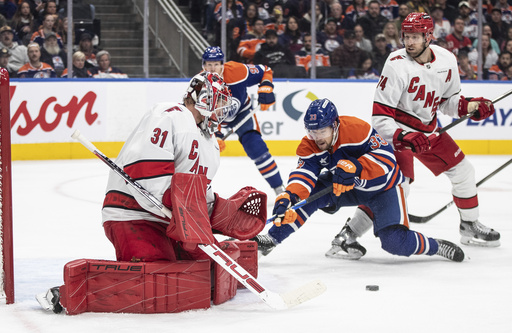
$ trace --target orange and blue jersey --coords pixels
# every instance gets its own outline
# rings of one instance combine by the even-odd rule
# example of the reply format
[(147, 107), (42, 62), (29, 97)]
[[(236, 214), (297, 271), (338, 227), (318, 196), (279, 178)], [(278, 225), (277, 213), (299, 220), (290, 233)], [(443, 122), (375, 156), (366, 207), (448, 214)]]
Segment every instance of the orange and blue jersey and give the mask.
[(368, 123), (355, 117), (345, 116), (339, 116), (338, 137), (332, 148), (326, 151), (319, 149), (314, 140), (304, 137), (298, 147), (296, 152), (299, 158), (297, 168), (290, 173), (287, 190), (297, 195), (302, 199), (307, 198), (316, 186), (319, 176), (325, 168), (333, 174), (339, 160), (350, 158), (356, 158), (362, 166), (362, 171), (354, 189), (365, 192), (372, 192), (385, 191), (394, 187), (403, 182), (404, 178), (397, 164), (391, 145), (384, 140)]
[(52, 66), (46, 63), (42, 62), (39, 68), (34, 67), (29, 63), (27, 63), (20, 68), (17, 73), (19, 78), (57, 78), (56, 73)]
[(248, 34), (242, 38), (237, 49), (237, 53), (244, 59), (249, 63), (253, 63), (253, 59), (256, 52), (259, 50), (260, 44), (265, 43), (265, 37), (258, 37), (252, 34)]

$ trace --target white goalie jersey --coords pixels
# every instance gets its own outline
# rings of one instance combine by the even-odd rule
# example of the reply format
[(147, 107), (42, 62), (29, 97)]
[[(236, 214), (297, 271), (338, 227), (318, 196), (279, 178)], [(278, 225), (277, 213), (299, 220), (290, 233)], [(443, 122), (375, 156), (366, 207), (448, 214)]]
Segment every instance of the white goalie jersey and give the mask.
[[(220, 158), (220, 151), (216, 138), (202, 131), (197, 125), (192, 113), (183, 104), (173, 103), (161, 103), (154, 106), (144, 117), (125, 143), (115, 162), (131, 177), (158, 199), (162, 200), (164, 192), (169, 188), (173, 174), (180, 173), (204, 174), (210, 183), (218, 169)], [(146, 220), (158, 222), (166, 222), (164, 214), (111, 170), (109, 177), (102, 213), (102, 221), (113, 221)], [(214, 194), (209, 184), (206, 197), (209, 204), (214, 202)]]
[(384, 66), (374, 97), (372, 121), (373, 126), (383, 138), (389, 142), (393, 142), (392, 138), (398, 127), (407, 131), (420, 131), (428, 135), (434, 133), (437, 128), (437, 111), (458, 119), (458, 104), (460, 97), (460, 80), (456, 58), (451, 52), (438, 46), (430, 46), (433, 56), (433, 60), (425, 64), (420, 64), (407, 54), (405, 49), (398, 50), (390, 54)]

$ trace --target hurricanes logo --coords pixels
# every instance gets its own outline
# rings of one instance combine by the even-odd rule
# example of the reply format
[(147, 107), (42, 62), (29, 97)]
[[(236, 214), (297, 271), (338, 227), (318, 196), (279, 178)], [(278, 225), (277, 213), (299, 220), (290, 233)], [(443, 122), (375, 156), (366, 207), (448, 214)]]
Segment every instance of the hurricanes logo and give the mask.
[(286, 96), (283, 101), (283, 108), (286, 114), (291, 118), (297, 121), (302, 115), (305, 111), (311, 102), (319, 98), (316, 95), (310, 91), (306, 92), (305, 98), (307, 101), (307, 105), (304, 109), (304, 111), (300, 111), (294, 107), (292, 101), (296, 95), (304, 91), (305, 90), (299, 90)]

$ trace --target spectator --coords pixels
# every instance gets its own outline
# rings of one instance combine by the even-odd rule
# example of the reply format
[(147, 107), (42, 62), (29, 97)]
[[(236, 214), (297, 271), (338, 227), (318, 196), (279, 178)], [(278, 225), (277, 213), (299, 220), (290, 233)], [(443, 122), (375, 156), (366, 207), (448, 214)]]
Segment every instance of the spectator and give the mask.
[[(37, 43), (41, 46), (43, 45), (45, 38), (46, 34), (54, 33), (55, 17), (55, 16), (51, 14), (47, 14), (44, 18), (42, 26), (42, 28), (32, 34), (32, 36), (30, 40), (30, 43), (34, 43), (33, 42)], [(63, 48), (63, 46), (62, 39), (60, 35), (56, 34), (57, 39), (60, 47)]]
[(505, 76), (503, 76), (501, 80), (503, 81), (512, 80), (512, 66), (509, 66), (506, 70)]
[(366, 39), (364, 36), (364, 32), (363, 28), (360, 24), (356, 24), (354, 28), (354, 32), (356, 37), (356, 46), (365, 51), (370, 53), (372, 51), (373, 47), (373, 46), (370, 40)]
[(354, 22), (355, 23), (360, 18), (366, 15), (367, 13), (368, 8), (365, 4), (365, 0), (353, 0), (352, 4), (346, 8), (345, 14), (346, 18)]
[(341, 4), (337, 2), (333, 2), (330, 7), (331, 9), (331, 15), (335, 20), (336, 18), (337, 30), (339, 35), (344, 36), (344, 32), (347, 30), (353, 30), (354, 25), (353, 21), (345, 17), (342, 13), (342, 9)]
[(266, 29), (273, 29), (277, 31), (278, 36), (285, 32), (286, 22), (283, 15), (283, 6), (280, 2), (276, 2), (274, 5), (270, 18), (267, 24), (266, 25)]
[(101, 50), (96, 54), (96, 58), (98, 63), (98, 67), (95, 67), (90, 70), (93, 78), (115, 78), (117, 79), (128, 78), (128, 75), (118, 68), (111, 66), (111, 57), (109, 52), (105, 50)]
[(23, 65), (29, 61), (27, 51), (27, 47), (17, 42), (13, 41), (14, 33), (11, 27), (7, 26), (0, 27), (0, 48), (7, 48), (10, 54), (8, 66), (8, 72), (17, 72)]
[(11, 26), (17, 35), (19, 40), (25, 45), (29, 45), (28, 44), (33, 33), (36, 28), (35, 23), (34, 16), (32, 15), (29, 2), (23, 1), (18, 7), (16, 12), (13, 17), (11, 21)]
[(94, 46), (92, 42), (92, 38), (93, 38), (91, 34), (85, 32), (80, 35), (80, 40), (78, 50), (84, 53), (86, 57), (85, 67), (89, 68), (93, 68), (98, 66), (97, 59), (96, 55), (98, 51)]
[[(80, 51), (76, 51), (73, 55), (72, 58), (73, 68), (72, 70), (73, 78), (91, 78), (92, 76), (91, 72), (89, 71), (87, 67), (85, 67), (86, 58), (84, 53)], [(68, 70), (69, 69), (65, 68), (61, 76), (63, 78), (67, 78), (68, 76)]]
[(286, 25), (285, 32), (279, 36), (279, 43), (286, 46), (290, 48), (290, 49), (294, 54), (298, 52), (303, 46), (301, 40), (301, 34), (298, 27), (298, 20), (295, 16), (290, 16), (287, 21)]
[(448, 43), (447, 43), (445, 38), (441, 38), (437, 39), (435, 44), (443, 48), (448, 50)]
[(380, 78), (380, 74), (373, 66), (373, 60), (369, 53), (363, 52), (357, 67), (350, 70), (348, 74), (348, 79), (356, 79), (373, 80), (377, 80)]
[[(501, 50), (499, 46), (497, 41), (492, 38), (492, 31), (489, 24), (485, 23), (487, 24), (483, 24), (482, 33), (488, 36), (489, 36), (490, 40), (491, 46), (495, 52), (499, 55), (501, 52)], [(478, 47), (478, 39), (476, 39), (473, 41), (472, 48), (474, 49)]]
[(401, 25), (404, 19), (409, 15), (410, 11), (409, 7), (404, 3), (401, 3), (398, 8), (398, 16), (394, 21), (397, 28), (397, 31), (401, 32)]
[(502, 20), (502, 13), (500, 9), (494, 8), (491, 12), (489, 25), (491, 29), (492, 33), (492, 38), (496, 40), (499, 43), (501, 43), (508, 38), (508, 30), (510, 26)]
[(337, 32), (336, 18), (328, 18), (323, 31), (318, 34), (317, 40), (322, 46), (324, 50), (330, 54), (333, 51), (343, 43), (343, 39)]
[(332, 52), (330, 58), (331, 62), (331, 66), (336, 66), (341, 67), (342, 77), (346, 77), (350, 69), (358, 66), (361, 57), (364, 51), (356, 46), (355, 32), (348, 30), (350, 31), (346, 31), (344, 39), (343, 44)]
[(240, 57), (242, 62), (248, 64), (252, 64), (253, 62), (254, 55), (259, 48), (260, 48), (260, 44), (265, 43), (264, 34), (265, 27), (263, 19), (259, 18), (255, 20), (253, 32), (246, 35), (242, 38), (237, 49), (237, 52)]
[(512, 64), (512, 54), (508, 52), (502, 52), (499, 56), (498, 62), (497, 64), (492, 66), (489, 70), (489, 80), (503, 80), (503, 79), (506, 75), (508, 67)]
[[(312, 63), (312, 37), (310, 33), (305, 33), (303, 37), (303, 42), (304, 46), (295, 56), (295, 62), (297, 66), (300, 66), (305, 68), (308, 73)], [(316, 49), (315, 61), (316, 67), (330, 67), (330, 61), (328, 53), (321, 47)]]
[[(232, 29), (233, 26), (244, 17), (244, 6), (242, 2), (237, 0), (226, 0), (226, 23), (231, 29), (227, 29), (227, 35), (229, 36), (233, 34)], [(214, 10), (215, 24), (215, 42), (218, 46), (220, 43), (221, 32), (222, 10), (222, 2), (218, 2)]]
[(506, 51), (510, 53), (512, 53), (512, 39), (510, 40), (508, 40), (505, 44), (504, 48), (503, 48), (502, 52)]
[(249, 3), (245, 9), (244, 14), (244, 22), (245, 30), (239, 33), (242, 37), (246, 34), (253, 33), (253, 29), (256, 19), (259, 18), (258, 13), (258, 9), (257, 5), (251, 2), (252, 3)]
[(39, 12), (38, 19), (37, 21), (36, 19), (36, 28), (38, 28), (42, 25), (43, 25), (44, 21), (43, 21), (47, 14), (53, 15), (55, 19), (55, 25), (53, 30), (56, 31), (57, 23), (59, 19), (59, 16), (57, 12), (57, 5), (56, 0), (50, 0), (43, 2), (44, 4), (43, 9)]
[(27, 50), (29, 61), (18, 70), (17, 74), (19, 78), (56, 78), (56, 73), (52, 66), (48, 64), (41, 61), (41, 56), (40, 47), (38, 43), (32, 42), (27, 46)]
[(15, 3), (10, 1), (11, 0), (3, 0), (1, 1), (0, 2), (0, 13), (3, 17), (9, 21), (12, 19), (17, 9), (17, 7)]
[(375, 36), (383, 31), (384, 25), (389, 21), (385, 17), (380, 14), (380, 6), (379, 1), (373, 0), (368, 3), (368, 15), (364, 16), (357, 21), (363, 28), (365, 33), (365, 37), (370, 40), (374, 40)]
[(380, 5), (380, 14), (385, 17), (390, 21), (391, 21), (395, 19), (399, 16), (398, 10), (399, 6), (397, 2), (393, 0), (378, 0), (378, 1)]
[(288, 1), (284, 1), (283, 10), (283, 16), (287, 19), (291, 17), (301, 18), (305, 13), (305, 10), (309, 9), (308, 8), (305, 4), (306, 2), (302, 0), (286, 0)]
[(277, 65), (295, 65), (295, 59), (294, 55), (290, 50), (290, 49), (278, 43), (278, 36), (276, 31), (272, 29), (265, 31), (265, 42), (260, 45), (260, 49), (255, 53), (254, 58), (254, 63), (266, 65), (274, 70)]
[(373, 67), (380, 73), (381, 73), (384, 65), (391, 51), (388, 44), (387, 44), (385, 36), (382, 34), (378, 34), (375, 38), (373, 51), (372, 52), (372, 57), (374, 62)]
[(476, 80), (477, 78), (477, 67), (476, 65), (472, 65), (469, 61), (468, 54), (464, 51), (463, 51), (458, 54), (457, 59), (458, 57), (458, 66), (460, 78), (462, 80)]
[[(446, 0), (435, 0), (434, 2), (434, 6), (439, 6), (443, 11), (443, 16), (449, 20), (451, 25), (453, 25), (455, 18), (459, 16), (459, 14), (458, 9), (449, 2)], [(454, 3), (458, 4), (458, 1)]]
[(509, 25), (512, 24), (512, 7), (508, 2), (507, 0), (497, 0), (493, 8), (492, 3), (488, 6), (488, 12), (495, 8), (501, 10), (502, 14), (502, 20)]
[(452, 26), (449, 20), (444, 17), (444, 11), (440, 5), (435, 5), (431, 10), (431, 15), (434, 25), (434, 30), (433, 34), (435, 39), (444, 38), (449, 35), (452, 31)]
[[(470, 17), (471, 9), (469, 3), (466, 1), (461, 1), (458, 6), (459, 8), (459, 14), (462, 19), (463, 19), (465, 27), (464, 30), (463, 35), (471, 39), (472, 40), (478, 37), (478, 20)], [(501, 21), (501, 16), (500, 19)]]
[(56, 35), (54, 33), (50, 33), (46, 35), (45, 40), (41, 49), (41, 61), (50, 65), (53, 67), (56, 73), (57, 77), (60, 77), (62, 73), (67, 66), (67, 54), (63, 49), (59, 47)]
[(453, 32), (446, 37), (446, 41), (448, 45), (448, 50), (457, 55), (462, 51), (468, 54), (472, 46), (471, 41), (467, 36), (463, 36), (464, 28), (464, 19), (460, 18), (456, 18), (453, 27)]
[(10, 78), (14, 78), (18, 76), (17, 75), (16, 71), (9, 71), (8, 65), (9, 61), (10, 54), (7, 48), (6, 49), (5, 47), (0, 49), (0, 66), (1, 68), (5, 68), (8, 71), (9, 75)]
[[(311, 25), (312, 15), (311, 8), (299, 21), (299, 30), (303, 33), (310, 33), (311, 29)], [(315, 9), (316, 8), (315, 12), (316, 16), (315, 18), (316, 26), (316, 31), (320, 31), (323, 27), (324, 23), (324, 19), (321, 12), (319, 3), (317, 1)]]
[[(482, 60), (483, 78), (488, 80), (488, 72), (491, 67), (497, 63), (498, 59), (498, 55), (492, 48), (490, 44), (490, 38), (486, 35), (482, 35), (481, 41), (482, 43)], [(478, 60), (478, 49), (473, 49), (468, 55), (469, 60), (472, 65), (476, 65)]]
[[(94, 5), (88, 4), (83, 1), (85, 0), (72, 0), (73, 4), (72, 3), (73, 10), (72, 8), (73, 20), (92, 22), (95, 18), (95, 9)], [(68, 16), (67, 11), (67, 0), (59, 0), (60, 8), (57, 14), (62, 18)]]
[(392, 21), (388, 21), (384, 26), (382, 33), (385, 37), (386, 38), (386, 42), (389, 46), (392, 52), (397, 50), (403, 47), (401, 41), (400, 35), (399, 34), (399, 30), (396, 29), (396, 24)]
[(411, 13), (413, 12), (426, 13), (428, 14), (429, 12), (429, 8), (426, 0), (411, 0), (406, 3)]
[(254, 0), (251, 2), (255, 3), (258, 9), (258, 17), (259, 17), (264, 20), (269, 20), (273, 1), (265, 0)]

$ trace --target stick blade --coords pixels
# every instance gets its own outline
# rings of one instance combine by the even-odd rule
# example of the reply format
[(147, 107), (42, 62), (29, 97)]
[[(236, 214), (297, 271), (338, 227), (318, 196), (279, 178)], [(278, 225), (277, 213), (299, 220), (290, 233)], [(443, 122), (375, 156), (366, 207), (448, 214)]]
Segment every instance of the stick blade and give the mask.
[(302, 286), (297, 289), (288, 292), (281, 295), (288, 308), (291, 308), (298, 305), (310, 300), (320, 295), (326, 291), (326, 285), (320, 280), (316, 280)]

